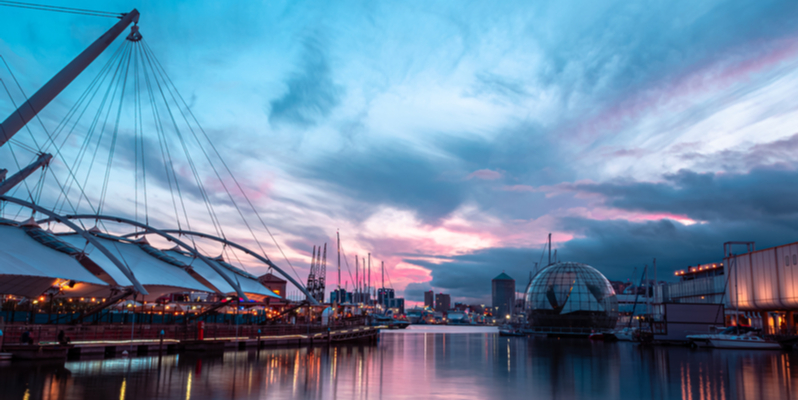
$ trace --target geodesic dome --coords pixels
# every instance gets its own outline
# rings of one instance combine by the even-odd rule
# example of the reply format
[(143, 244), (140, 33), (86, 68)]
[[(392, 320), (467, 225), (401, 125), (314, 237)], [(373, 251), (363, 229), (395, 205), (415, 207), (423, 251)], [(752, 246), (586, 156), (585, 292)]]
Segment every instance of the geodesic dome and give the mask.
[(561, 262), (547, 267), (535, 276), (526, 293), (526, 304), (530, 325), (537, 327), (611, 328), (615, 326), (618, 314), (618, 303), (614, 290), (603, 274), (589, 265), (571, 262)]

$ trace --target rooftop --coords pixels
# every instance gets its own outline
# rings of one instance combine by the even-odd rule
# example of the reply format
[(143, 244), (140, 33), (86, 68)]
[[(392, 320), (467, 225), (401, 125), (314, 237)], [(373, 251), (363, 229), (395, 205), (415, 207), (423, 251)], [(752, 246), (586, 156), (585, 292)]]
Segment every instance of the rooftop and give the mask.
[(496, 280), (509, 280), (513, 281), (514, 279), (508, 275), (504, 272), (502, 273), (493, 279), (493, 281)]

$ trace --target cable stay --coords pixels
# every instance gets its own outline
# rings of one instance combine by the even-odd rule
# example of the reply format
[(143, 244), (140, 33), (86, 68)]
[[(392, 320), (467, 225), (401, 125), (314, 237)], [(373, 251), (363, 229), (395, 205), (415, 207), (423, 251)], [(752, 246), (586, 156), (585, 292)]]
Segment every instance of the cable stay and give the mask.
[(12, 1), (0, 0), (0, 6), (12, 7), (42, 11), (48, 11), (82, 15), (115, 18), (122, 18), (127, 14), (123, 13), (118, 13), (92, 10), (68, 7), (54, 6), (30, 3)]
[[(24, 209), (36, 214), (38, 209), (4, 200), (23, 188), (31, 203), (60, 215), (82, 216), (76, 222), (83, 231), (92, 219), (84, 216), (94, 215), (94, 225), (107, 234), (139, 236), (153, 232), (152, 223), (176, 226), (177, 236), (187, 236), (191, 248), (200, 250), (207, 239), (216, 245), (231, 242), (225, 228), (235, 221), (230, 216), (234, 210), (246, 228), (260, 256), (242, 247), (222, 246), (218, 254), (245, 272), (254, 261), (243, 262), (239, 253), (253, 257), (275, 269), (259, 236), (260, 229), (265, 230), (296, 278), (291, 281), (314, 302), (324, 299), (327, 250), (325, 245), (313, 255), (309, 280), (305, 286), (299, 283), (300, 276), (212, 139), (204, 129), (145, 39), (138, 26), (139, 14), (136, 10), (123, 14), (4, 1), (0, 0), (0, 5), (121, 18), (117, 23), (30, 97), (25, 94), (15, 76), (16, 88), (26, 99), (18, 107), (5, 80), (0, 81), (16, 110), (0, 126), (0, 151), (9, 151), (18, 170), (15, 174), (0, 170), (0, 213), (9, 214), (9, 206), (16, 207), (17, 217)], [(60, 93), (127, 28), (131, 28), (128, 35), (110, 54), (96, 73), (49, 129), (38, 113)], [(33, 160), (24, 165), (16, 154), (21, 150), (31, 153)], [(35, 134), (30, 123), (35, 117), (45, 135)], [(34, 186), (25, 179), (40, 169), (41, 173)], [(116, 226), (123, 218), (137, 223)], [(198, 235), (196, 231), (215, 232), (207, 237)], [(106, 217), (110, 213), (122, 216), (119, 220)], [(14, 136), (23, 128), (28, 136)], [(49, 217), (48, 224), (62, 222)], [(250, 222), (256, 216), (257, 224)]]

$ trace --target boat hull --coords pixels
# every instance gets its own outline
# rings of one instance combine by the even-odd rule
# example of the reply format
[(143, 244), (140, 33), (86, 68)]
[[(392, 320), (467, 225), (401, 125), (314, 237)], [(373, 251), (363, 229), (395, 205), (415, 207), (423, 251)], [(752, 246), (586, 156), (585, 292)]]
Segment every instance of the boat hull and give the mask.
[(715, 348), (736, 349), (749, 349), (772, 350), (780, 350), (781, 348), (780, 344), (775, 342), (770, 342), (758, 340), (746, 340), (724, 339), (709, 339), (708, 342), (710, 346)]

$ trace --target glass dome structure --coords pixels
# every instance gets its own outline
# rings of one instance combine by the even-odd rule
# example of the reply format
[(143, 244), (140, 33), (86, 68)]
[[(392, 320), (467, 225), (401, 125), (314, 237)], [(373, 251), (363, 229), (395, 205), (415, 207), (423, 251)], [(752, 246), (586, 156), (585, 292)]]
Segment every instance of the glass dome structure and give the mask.
[(533, 278), (526, 292), (526, 305), (529, 323), (534, 327), (610, 328), (615, 326), (618, 314), (618, 303), (614, 290), (604, 275), (589, 265), (571, 262), (559, 262), (542, 270)]

